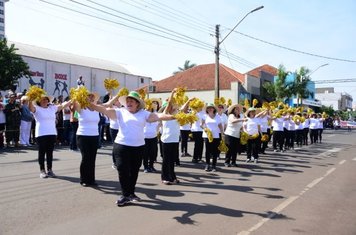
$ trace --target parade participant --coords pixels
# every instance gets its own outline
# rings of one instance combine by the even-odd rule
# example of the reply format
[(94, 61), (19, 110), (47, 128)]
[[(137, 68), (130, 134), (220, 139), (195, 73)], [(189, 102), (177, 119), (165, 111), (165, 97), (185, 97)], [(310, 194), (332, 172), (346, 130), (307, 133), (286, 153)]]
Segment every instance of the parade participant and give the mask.
[(116, 137), (113, 149), (116, 160), (117, 168), (122, 192), (122, 196), (116, 201), (117, 206), (123, 206), (128, 203), (134, 201), (138, 201), (142, 200), (135, 194), (135, 188), (144, 152), (144, 132), (143, 130), (146, 122), (155, 122), (160, 120), (169, 120), (174, 118), (170, 115), (151, 113), (145, 110), (144, 109), (145, 105), (138, 92), (132, 91), (126, 96), (122, 96), (118, 99), (124, 107), (116, 109), (108, 108), (91, 103), (90, 107), (95, 110), (103, 113), (113, 120), (117, 119), (119, 124), (119, 129), (117, 137)]
[(4, 143), (4, 137), (3, 132), (4, 134), (5, 128), (6, 118), (4, 112), (5, 106), (3, 102), (3, 97), (0, 92), (0, 150), (5, 148)]
[[(156, 161), (158, 152), (158, 139), (157, 135), (160, 122), (156, 121), (158, 122), (146, 122), (144, 129), (145, 147), (143, 158), (144, 173), (152, 172), (156, 172), (156, 169), (154, 167), (154, 162)], [(152, 104), (151, 107), (149, 107), (148, 111), (152, 113), (157, 113), (157, 112), (160, 108), (160, 100), (158, 99), (151, 99)]]
[[(52, 105), (51, 103), (52, 97), (46, 95), (42, 95), (38, 101), (34, 102), (30, 99), (29, 108), (33, 114), (36, 121), (35, 133), (36, 141), (38, 145), (38, 161), (40, 168), (40, 178), (55, 177), (55, 175), (52, 169), (53, 153), (57, 133), (55, 124), (56, 116), (56, 112), (60, 111), (71, 104), (70, 101), (57, 105)], [(45, 166), (45, 156), (46, 157), (47, 169), (46, 173)]]
[(270, 114), (270, 110), (266, 110), (264, 115), (261, 115), (260, 118), (260, 128), (261, 126), (262, 135), (267, 135), (269, 140), (261, 142), (261, 144), (260, 153), (265, 154), (265, 151), (268, 146), (268, 142), (269, 142), (271, 136), (270, 131), (270, 122), (271, 118)]
[(181, 157), (190, 156), (191, 156), (188, 152), (188, 144), (189, 136), (191, 128), (191, 124), (189, 122), (188, 124), (181, 126), (180, 127), (181, 146)]
[(20, 144), (24, 146), (32, 146), (30, 143), (30, 135), (32, 122), (33, 118), (33, 114), (31, 112), (29, 108), (29, 98), (26, 96), (22, 96), (20, 100), (21, 100), (21, 116), (20, 135)]
[(76, 135), (78, 127), (78, 112), (75, 110), (74, 105), (70, 105), (69, 107), (70, 111), (70, 150), (73, 151), (77, 151), (78, 149), (77, 144), (77, 140)]
[(258, 163), (260, 142), (261, 132), (260, 123), (258, 117), (256, 117), (256, 109), (254, 108), (249, 108), (246, 113), (247, 120), (243, 123), (243, 129), (249, 136), (249, 138), (247, 142), (247, 157), (246, 162), (250, 162), (252, 160), (251, 157), (253, 157), (255, 163)]
[(194, 144), (193, 157), (192, 161), (193, 163), (197, 163), (201, 161), (202, 159), (203, 150), (204, 144), (203, 134), (203, 130), (201, 127), (202, 119), (204, 118), (205, 112), (201, 109), (203, 108), (199, 108), (197, 111), (196, 115), (198, 119), (198, 120), (193, 123), (191, 127), (191, 132), (193, 136)]
[[(271, 117), (272, 122), (273, 136), (273, 141), (272, 141), (274, 152), (283, 152), (285, 151), (283, 147), (284, 143), (284, 133), (283, 124), (286, 119), (285, 117)], [(279, 148), (278, 150), (277, 148), (277, 143)]]
[[(70, 144), (70, 134), (71, 130), (70, 125), (70, 119), (71, 115), (70, 114), (71, 112), (69, 107), (67, 107), (62, 110), (63, 114), (63, 138), (65, 146)], [(69, 101), (70, 97), (66, 97), (65, 100), (65, 101)]]
[(228, 151), (226, 152), (225, 161), (225, 166), (229, 167), (232, 166), (237, 166), (236, 164), (237, 154), (242, 152), (241, 151), (240, 138), (240, 133), (242, 126), (242, 125), (245, 120), (244, 118), (241, 118), (240, 114), (242, 110), (242, 106), (238, 104), (237, 104), (229, 106), (227, 114), (228, 114), (228, 121), (227, 126), (225, 130), (225, 141), (227, 148), (228, 146)]
[(296, 124), (293, 119), (294, 115), (295, 115), (294, 112), (290, 112), (288, 116), (289, 116), (289, 122), (287, 128), (286, 146), (286, 148), (294, 150), (294, 145), (296, 133)]
[[(174, 168), (174, 163), (180, 167), (179, 152), (179, 144), (180, 126), (177, 120), (175, 119), (173, 120), (167, 120), (162, 121), (162, 132), (161, 139), (162, 143), (163, 157), (161, 175), (161, 179), (163, 184), (169, 185), (179, 183), (179, 181), (176, 176)], [(169, 98), (167, 103), (161, 109), (163, 109), (163, 113), (167, 115), (174, 115), (178, 113), (179, 109), (178, 105), (173, 102), (173, 96), (178, 90), (174, 89), (171, 94), (170, 98)], [(182, 107), (180, 111), (187, 113), (189, 103), (194, 99), (189, 99)]]
[(319, 120), (317, 128), (318, 130), (318, 135), (319, 143), (323, 142), (322, 141), (322, 135), (324, 127), (324, 125), (325, 117), (324, 119), (320, 113), (318, 113), (317, 116), (317, 120)]
[(7, 147), (11, 147), (10, 142), (13, 141), (15, 146), (15, 147), (19, 147), (19, 142), (18, 144), (19, 138), (19, 131), (20, 127), (21, 119), (20, 105), (16, 102), (16, 94), (11, 93), (13, 94), (10, 94), (8, 104), (5, 105), (5, 109), (3, 111), (5, 115), (6, 119), (6, 130), (5, 135), (6, 139)]
[(217, 113), (217, 109), (214, 104), (211, 103), (206, 106), (206, 113), (202, 121), (202, 123), (201, 127), (204, 129), (206, 128), (210, 130), (213, 138), (211, 142), (210, 141), (208, 137), (208, 133), (205, 131), (203, 132), (203, 136), (205, 144), (206, 149), (205, 156), (206, 160), (206, 164), (205, 171), (211, 171), (215, 172), (217, 170), (216, 167), (217, 160), (219, 153), (220, 152), (218, 148), (220, 143), (221, 137), (224, 137), (223, 126), (220, 116)]
[(303, 113), (304, 121), (302, 124), (303, 126), (303, 145), (308, 145), (308, 136), (310, 131), (309, 130), (310, 122), (309, 115), (307, 113)]
[[(76, 135), (77, 141), (78, 146), (80, 150), (82, 159), (80, 165), (80, 184), (84, 187), (93, 186), (97, 186), (95, 179), (95, 165), (98, 146), (99, 138), (99, 131), (98, 127), (99, 119), (99, 113), (95, 110), (89, 106), (89, 107), (82, 108), (78, 102), (74, 102), (74, 109), (78, 114), (78, 127)], [(95, 103), (99, 100), (99, 95), (96, 93), (90, 93), (88, 98), (90, 102)]]
[(318, 135), (319, 121), (317, 118), (317, 116), (314, 112), (310, 117), (309, 120), (310, 124), (309, 125), (310, 139), (310, 143), (313, 144), (317, 143), (318, 139)]
[(302, 116), (301, 113), (296, 113), (295, 117), (294, 118), (295, 122), (296, 138), (296, 142), (298, 147), (302, 147), (303, 141), (304, 132), (303, 127), (303, 123), (301, 121)]

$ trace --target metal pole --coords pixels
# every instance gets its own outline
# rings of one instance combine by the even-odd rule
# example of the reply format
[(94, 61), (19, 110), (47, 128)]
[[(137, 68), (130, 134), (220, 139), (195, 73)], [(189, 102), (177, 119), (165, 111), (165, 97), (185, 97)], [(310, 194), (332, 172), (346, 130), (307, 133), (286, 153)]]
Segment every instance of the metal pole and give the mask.
[(219, 50), (220, 52), (219, 45), (219, 26), (221, 25), (216, 25), (216, 30), (215, 34), (216, 38), (215, 57), (215, 98), (220, 98), (220, 94), (219, 89), (220, 91), (219, 72)]

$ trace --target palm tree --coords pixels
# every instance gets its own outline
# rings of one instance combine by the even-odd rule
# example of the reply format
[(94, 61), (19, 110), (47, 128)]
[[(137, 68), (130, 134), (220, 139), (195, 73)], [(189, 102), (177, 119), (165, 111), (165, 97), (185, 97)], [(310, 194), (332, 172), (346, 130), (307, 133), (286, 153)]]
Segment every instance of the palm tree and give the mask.
[(299, 106), (299, 99), (300, 101), (300, 107), (302, 104), (302, 99), (307, 98), (309, 97), (310, 93), (310, 92), (307, 87), (308, 83), (311, 81), (309, 76), (310, 70), (307, 68), (303, 66), (299, 69), (299, 71), (294, 72), (296, 73), (296, 77), (291, 87), (293, 95), (296, 95), (297, 97), (297, 106)]
[(184, 64), (183, 69), (182, 67), (178, 67), (179, 70), (172, 73), (175, 74), (176, 74), (183, 71), (187, 70), (196, 66), (196, 64), (192, 63), (194, 64), (190, 64), (190, 60), (186, 60)]
[(276, 81), (273, 83), (267, 83), (263, 84), (263, 88), (265, 88), (267, 93), (269, 94), (269, 96), (274, 98), (278, 101), (280, 101), (284, 102), (286, 98), (290, 98), (293, 94), (291, 89), (292, 85), (291, 84), (286, 82), (286, 78), (289, 73), (283, 65), (279, 65), (279, 68), (278, 68)]

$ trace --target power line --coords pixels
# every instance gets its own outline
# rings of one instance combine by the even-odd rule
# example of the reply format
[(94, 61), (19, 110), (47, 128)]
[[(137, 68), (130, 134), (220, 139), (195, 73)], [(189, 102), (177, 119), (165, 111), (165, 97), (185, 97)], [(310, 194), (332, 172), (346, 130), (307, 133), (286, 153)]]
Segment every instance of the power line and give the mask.
[(344, 59), (340, 58), (336, 58), (327, 56), (319, 55), (311, 53), (298, 50), (290, 48), (270, 42), (260, 39), (257, 38), (243, 33), (242, 32), (234, 31), (234, 32), (251, 39), (267, 44), (283, 49), (298, 53), (321, 58), (338, 61), (354, 63), (356, 62), (355, 60)]

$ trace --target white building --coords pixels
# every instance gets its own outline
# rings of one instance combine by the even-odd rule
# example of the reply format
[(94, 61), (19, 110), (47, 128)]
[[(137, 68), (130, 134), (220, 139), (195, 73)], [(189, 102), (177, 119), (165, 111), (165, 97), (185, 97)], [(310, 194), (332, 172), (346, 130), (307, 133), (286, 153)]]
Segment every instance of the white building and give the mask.
[(151, 78), (132, 74), (128, 69), (121, 65), (111, 62), (93, 58), (78, 56), (73, 54), (56, 51), (35, 46), (19, 43), (9, 42), (9, 44), (15, 44), (15, 48), (18, 48), (17, 54), (21, 55), (25, 62), (29, 65), (32, 76), (30, 79), (21, 77), (17, 91), (21, 92), (25, 89), (28, 89), (30, 85), (36, 85), (46, 90), (49, 95), (57, 96), (62, 94), (65, 98), (69, 94), (70, 88), (77, 87), (77, 79), (82, 76), (86, 86), (90, 91), (97, 92), (101, 95), (105, 95), (106, 91), (103, 82), (105, 78), (113, 78), (119, 80), (120, 86), (114, 93), (118, 91), (120, 88), (125, 87), (130, 90), (134, 90), (140, 87), (152, 84)]
[(0, 39), (4, 38), (5, 36), (5, 2), (8, 0), (0, 0)]
[(327, 107), (332, 107), (335, 111), (339, 110), (343, 111), (352, 110), (353, 106), (352, 104), (353, 100), (352, 96), (345, 92), (334, 92), (334, 88), (330, 87), (331, 88), (317, 88), (316, 91), (315, 98), (320, 101), (321, 101), (321, 104)]

